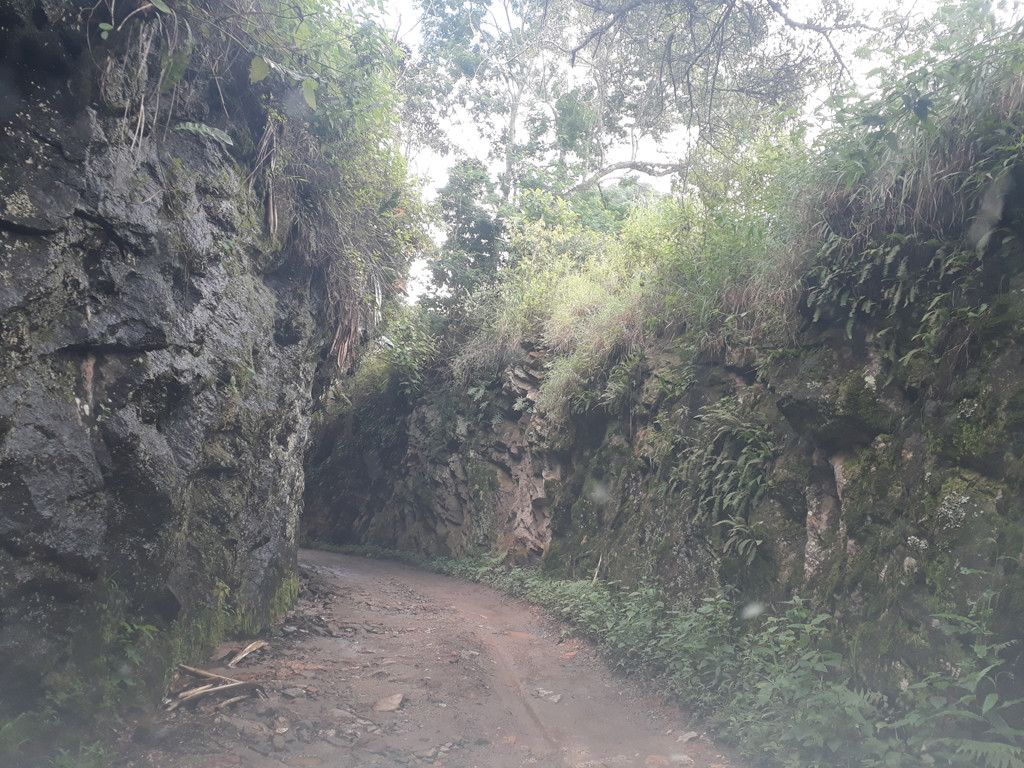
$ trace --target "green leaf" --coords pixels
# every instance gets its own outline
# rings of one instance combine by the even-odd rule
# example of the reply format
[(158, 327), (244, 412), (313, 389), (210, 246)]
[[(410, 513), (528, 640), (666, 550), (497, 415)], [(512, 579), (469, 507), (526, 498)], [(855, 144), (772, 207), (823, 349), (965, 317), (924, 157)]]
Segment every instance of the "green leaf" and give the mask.
[(251, 84), (257, 83), (269, 76), (271, 70), (269, 65), (263, 57), (259, 56), (255, 56), (252, 60), (249, 72), (249, 79)]
[(150, 0), (150, 3), (160, 11), (166, 14), (171, 14), (172, 12), (168, 5), (162, 0)]
[(180, 82), (187, 72), (195, 42), (190, 38), (186, 43), (169, 54), (163, 54), (161, 64), (163, 72), (161, 84), (161, 92), (169, 92)]
[(998, 694), (994, 693), (989, 693), (984, 700), (982, 707), (982, 714), (984, 715), (988, 713), (998, 701)]
[(227, 133), (220, 129), (200, 123), (188, 122), (184, 122), (176, 125), (174, 130), (181, 130), (186, 131), (210, 138), (229, 146), (233, 146), (233, 141)]
[(318, 84), (315, 80), (308, 78), (302, 82), (302, 88), (303, 96), (307, 104), (315, 111), (317, 107), (316, 98), (316, 91)]

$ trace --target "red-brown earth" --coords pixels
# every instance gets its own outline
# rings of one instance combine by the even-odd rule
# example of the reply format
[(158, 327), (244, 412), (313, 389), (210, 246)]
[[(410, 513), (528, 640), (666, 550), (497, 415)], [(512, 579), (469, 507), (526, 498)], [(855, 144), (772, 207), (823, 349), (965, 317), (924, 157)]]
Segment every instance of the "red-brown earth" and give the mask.
[[(280, 766), (488, 768), (598, 768), (615, 766), (729, 768), (735, 764), (683, 712), (610, 671), (593, 647), (568, 635), (564, 627), (534, 607), (484, 587), (397, 564), (318, 551), (301, 552), (303, 587), (298, 605), (266, 645), (229, 669), (223, 661), (206, 664), (206, 670), (258, 685), (264, 694), (225, 705), (229, 695), (204, 695), (148, 722), (126, 724), (110, 758), (117, 767), (276, 768)], [(176, 688), (193, 688), (203, 682), (183, 675)], [(215, 658), (227, 658), (244, 643), (220, 648)]]

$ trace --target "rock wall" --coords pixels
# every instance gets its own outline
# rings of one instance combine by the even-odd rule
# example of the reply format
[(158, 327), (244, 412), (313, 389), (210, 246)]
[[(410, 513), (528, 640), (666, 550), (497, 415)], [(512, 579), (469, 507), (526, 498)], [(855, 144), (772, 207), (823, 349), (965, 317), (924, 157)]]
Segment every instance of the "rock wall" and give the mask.
[[(368, 543), (390, 548), (458, 556), (468, 552), (495, 549), (521, 560), (538, 559), (551, 542), (549, 485), (562, 479), (561, 461), (542, 447), (547, 442), (530, 413), (515, 408), (534, 401), (542, 373), (538, 355), (528, 352), (522, 364), (508, 368), (484, 398), (459, 397), (445, 385), (414, 408), (398, 409), (386, 393), (372, 403), (361, 403), (359, 411), (333, 425), (318, 438), (308, 466), (309, 475), (303, 533), (313, 539), (343, 543)], [(398, 433), (398, 440), (381, 440), (381, 430)], [(387, 442), (393, 449), (382, 455), (378, 446)]]
[[(158, 643), (176, 652), (228, 628), (253, 630), (268, 622), (291, 598), (313, 376), (322, 339), (315, 337), (319, 285), (313, 269), (281, 243), (264, 237), (260, 206), (247, 182), (246, 154), (205, 135), (169, 129), (167, 112), (148, 124), (139, 112), (138, 79), (153, 76), (140, 61), (119, 59), (102, 47), (94, 24), (90, 41), (81, 22), (90, 7), (72, 3), (20, 0), (3, 4), (0, 21), (0, 702), (14, 712), (45, 699), (53, 706), (97, 700), (102, 675), (114, 668), (128, 680), (102, 696), (124, 693), (137, 671), (123, 653), (128, 646)], [(225, 125), (225, 115), (212, 107), (210, 81), (177, 89), (174, 118)]]
[[(354, 498), (345, 495), (354, 480), (343, 447), (324, 465), (333, 485), (309, 497), (309, 533), (333, 540), (460, 554), (478, 547), (521, 560), (535, 554), (551, 573), (577, 578), (604, 577), (632, 584), (652, 579), (682, 600), (728, 586), (752, 601), (771, 602), (801, 595), (832, 611), (843, 624), (860, 671), (884, 685), (899, 679), (902, 664), (925, 670), (943, 642), (930, 618), (937, 613), (975, 615), (985, 605), (994, 609), (990, 626), (1003, 640), (1024, 637), (1024, 290), (1019, 234), (1024, 223), (1024, 201), (1015, 194), (1006, 198), (999, 246), (991, 246), (962, 305), (985, 309), (944, 326), (942, 343), (923, 349), (918, 335), (921, 312), (878, 318), (856, 325), (848, 337), (846, 317), (815, 322), (809, 315), (791, 347), (770, 350), (736, 347), (694, 360), (684, 339), (663, 338), (642, 353), (614, 408), (598, 405), (558, 422), (531, 410), (543, 373), (543, 352), (532, 351), (496, 379), (462, 388), (440, 381), (398, 425), (407, 438), (378, 474), (373, 491)], [(359, 434), (357, 413), (349, 434)]]

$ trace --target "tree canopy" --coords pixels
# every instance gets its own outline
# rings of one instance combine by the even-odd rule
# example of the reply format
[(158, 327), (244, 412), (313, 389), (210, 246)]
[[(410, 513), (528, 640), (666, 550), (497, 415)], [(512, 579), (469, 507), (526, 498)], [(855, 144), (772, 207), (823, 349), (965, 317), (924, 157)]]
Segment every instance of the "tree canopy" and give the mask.
[[(449, 180), (439, 193), (439, 209), (447, 240), (432, 259), (436, 306), (454, 307), (457, 295), (467, 296), (512, 262), (499, 243), (503, 217), (525, 213), (523, 192), (535, 189), (566, 197), (605, 231), (624, 219), (616, 201), (632, 197), (639, 179), (667, 178), (684, 186), (741, 156), (765, 132), (800, 123), (799, 111), (812, 87), (833, 90), (841, 84), (844, 67), (836, 42), (853, 34), (868, 35), (871, 31), (842, 1), (826, 0), (796, 16), (777, 0), (675, 3), (664, 0), (499, 0), (422, 0), (421, 43), (407, 56), (399, 83), (405, 97), (402, 128), (409, 148), (455, 157)], [(459, 139), (450, 138), (454, 123), (464, 126)]]

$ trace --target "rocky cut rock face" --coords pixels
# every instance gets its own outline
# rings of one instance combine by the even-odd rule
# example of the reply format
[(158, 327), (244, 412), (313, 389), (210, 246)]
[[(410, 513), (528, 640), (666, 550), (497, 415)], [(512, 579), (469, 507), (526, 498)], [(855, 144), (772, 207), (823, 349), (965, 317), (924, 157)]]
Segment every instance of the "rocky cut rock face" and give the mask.
[[(308, 482), (303, 527), (305, 536), (326, 542), (371, 544), (393, 549), (459, 556), (481, 549), (492, 549), (521, 562), (540, 560), (551, 542), (549, 485), (560, 482), (563, 470), (559, 454), (542, 449), (551, 441), (531, 413), (543, 371), (538, 353), (530, 350), (522, 363), (507, 367), (485, 397), (459, 399), (450, 387), (442, 386), (404, 412), (386, 393), (378, 393), (372, 405), (358, 404), (349, 418), (341, 418), (318, 435), (307, 459)], [(380, 439), (385, 432), (393, 433), (398, 439)], [(382, 454), (380, 445), (386, 442), (390, 450)]]
[[(855, 643), (861, 675), (892, 691), (908, 669), (928, 670), (948, 641), (938, 616), (980, 616), (997, 638), (1015, 642), (1024, 632), (1024, 258), (1019, 245), (1024, 227), (1024, 198), (1017, 192), (1005, 198), (1000, 225), (1005, 238), (983, 255), (986, 276), (969, 300), (980, 311), (973, 324), (948, 324), (944, 347), (914, 350), (922, 320), (907, 312), (847, 331), (844, 322), (807, 322), (788, 349), (764, 350), (739, 345), (693, 359), (683, 339), (665, 337), (646, 349), (619, 409), (595, 406), (565, 419), (532, 411), (545, 376), (543, 354), (531, 353), (498, 375), (463, 386), (436, 386), (408, 412), (392, 419), (396, 448), (369, 481), (350, 449), (361, 438), (369, 447), (384, 430), (357, 411), (343, 433), (328, 432), (320, 445), (304, 523), (313, 535), (343, 543), (368, 543), (459, 555), (478, 547), (519, 561), (537, 554), (549, 573), (570, 578), (605, 578), (630, 584), (655, 582), (677, 601), (694, 600), (727, 586), (754, 604), (766, 605), (800, 595), (831, 611)], [(1024, 189), (1018, 170), (1012, 189)]]
[[(312, 270), (286, 249), (269, 246), (252, 211), (246, 167), (210, 136), (145, 126), (130, 59), (116, 71), (110, 58), (103, 65), (81, 28), (78, 4), (16, 0), (0, 10), (0, 700), (20, 708), (44, 696), (57, 705), (95, 684), (96, 660), (156, 636), (188, 636), (198, 622), (255, 629), (282, 607), (293, 580), (311, 385), (316, 362)], [(213, 111), (200, 87), (175, 104), (177, 120), (200, 120)], [(111, 659), (120, 672), (135, 673), (122, 659)]]

